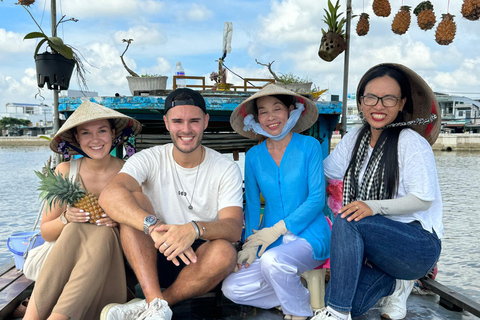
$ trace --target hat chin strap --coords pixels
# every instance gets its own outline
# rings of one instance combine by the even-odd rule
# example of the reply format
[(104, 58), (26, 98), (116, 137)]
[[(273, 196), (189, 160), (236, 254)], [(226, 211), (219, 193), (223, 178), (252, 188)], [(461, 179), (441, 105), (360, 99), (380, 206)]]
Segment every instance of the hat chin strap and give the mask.
[(254, 120), (254, 116), (251, 114), (247, 115), (244, 119), (244, 123), (245, 125), (243, 129), (245, 131), (252, 131), (256, 133), (272, 139), (272, 140), (279, 141), (285, 138), (286, 135), (291, 131), (298, 121), (302, 113), (305, 109), (304, 104), (298, 102), (295, 104), (296, 108), (292, 111), (291, 111), (288, 119), (280, 134), (276, 135), (272, 135), (268, 133), (263, 129), (259, 123)]
[[(439, 117), (435, 114), (433, 113), (432, 112), (428, 118), (419, 118), (405, 122), (391, 123), (383, 127), (379, 128), (373, 128), (376, 130), (382, 130), (388, 128), (403, 126), (419, 125), (423, 125), (431, 123)], [(366, 119), (364, 118), (363, 113), (364, 112), (359, 112), (361, 119), (361, 120), (363, 124), (367, 124), (368, 123)]]

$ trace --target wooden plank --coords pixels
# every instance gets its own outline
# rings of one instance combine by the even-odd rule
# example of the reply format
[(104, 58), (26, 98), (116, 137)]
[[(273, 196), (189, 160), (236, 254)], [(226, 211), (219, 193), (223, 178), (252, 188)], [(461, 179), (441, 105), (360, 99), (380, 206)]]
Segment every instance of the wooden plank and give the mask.
[(0, 320), (9, 318), (8, 317), (20, 303), (24, 299), (30, 294), (30, 291), (33, 287), (33, 281), (26, 278), (21, 271), (18, 271), (12, 266), (9, 271), (3, 274), (0, 280), (2, 284), (0, 292)]
[(437, 294), (442, 298), (454, 305), (458, 306), (462, 309), (467, 311), (480, 318), (480, 304), (443, 285), (436, 281), (430, 278), (426, 277), (420, 280), (426, 289), (431, 291)]
[(8, 263), (5, 263), (7, 264), (1, 266), (0, 269), (0, 276), (1, 276), (12, 269), (15, 265), (13, 261), (12, 261)]
[(23, 275), (21, 271), (19, 271), (14, 268), (11, 269), (0, 277), (0, 291), (1, 293), (4, 289), (8, 288), (8, 286), (21, 276)]

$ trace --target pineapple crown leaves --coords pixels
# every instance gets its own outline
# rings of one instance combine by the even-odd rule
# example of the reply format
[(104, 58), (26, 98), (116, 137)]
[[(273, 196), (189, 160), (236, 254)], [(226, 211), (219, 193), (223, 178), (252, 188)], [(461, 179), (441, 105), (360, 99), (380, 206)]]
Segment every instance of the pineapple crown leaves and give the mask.
[(449, 19), (454, 20), (452, 19), (456, 16), (449, 13), (446, 14), (442, 14), (442, 19)]
[(360, 16), (360, 18), (365, 17), (368, 21), (369, 17), (369, 14), (367, 13), (361, 13)]
[(409, 6), (404, 5), (406, 6), (401, 6), (400, 10), (398, 11), (403, 11), (410, 12), (411, 7)]
[(414, 14), (418, 16), (419, 13), (424, 10), (432, 10), (434, 9), (433, 4), (429, 1), (424, 1), (420, 3), (419, 3), (414, 10)]
[(45, 200), (48, 206), (48, 209), (51, 210), (52, 205), (58, 205), (62, 206), (66, 204), (71, 205), (75, 203), (85, 195), (86, 191), (82, 189), (79, 182), (71, 181), (68, 177), (68, 173), (65, 175), (56, 172), (48, 166), (44, 166), (45, 173), (35, 171), (35, 174), (39, 177), (40, 181), (39, 186), (37, 190), (41, 191), (39, 198)]
[[(328, 28), (328, 32), (333, 32), (338, 34), (343, 37), (345, 37), (343, 28), (346, 21), (345, 17), (339, 19), (343, 12), (337, 13), (340, 7), (339, 0), (336, 1), (335, 7), (330, 0), (328, 2), (328, 10), (324, 9), (325, 13), (323, 21), (327, 24)], [(323, 36), (327, 32), (322, 28)]]

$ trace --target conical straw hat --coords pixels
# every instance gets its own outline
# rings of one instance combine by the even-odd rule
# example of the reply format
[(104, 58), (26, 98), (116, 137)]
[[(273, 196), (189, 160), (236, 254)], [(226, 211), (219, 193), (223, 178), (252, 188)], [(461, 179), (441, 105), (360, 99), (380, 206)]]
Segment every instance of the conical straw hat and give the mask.
[(316, 104), (308, 98), (289, 90), (273, 84), (267, 84), (264, 88), (257, 92), (237, 106), (230, 116), (230, 123), (233, 129), (242, 136), (253, 139), (260, 139), (264, 137), (252, 131), (244, 131), (244, 118), (248, 115), (253, 113), (254, 100), (261, 97), (275, 95), (287, 95), (294, 96), (298, 102), (304, 103), (305, 108), (296, 124), (292, 130), (294, 132), (300, 133), (308, 129), (316, 122), (319, 113)]
[(402, 72), (410, 83), (413, 107), (413, 113), (410, 113), (403, 109), (405, 120), (406, 122), (421, 118), (428, 119), (432, 113), (438, 117), (432, 123), (419, 125), (412, 125), (412, 129), (416, 131), (421, 135), (432, 145), (434, 144), (440, 132), (441, 124), (441, 114), (438, 102), (434, 93), (427, 83), (417, 73), (403, 65), (391, 63), (384, 63), (373, 67), (367, 71), (360, 81), (357, 90), (357, 106), (360, 110), (360, 103), (358, 90), (365, 79), (365, 75), (367, 75), (371, 69), (376, 68), (379, 66), (390, 66), (396, 68)]
[[(111, 109), (90, 101), (85, 101), (78, 107), (62, 126), (55, 135), (50, 144), (50, 149), (57, 153), (62, 153), (56, 148), (63, 140), (80, 149), (80, 147), (73, 135), (72, 129), (82, 124), (92, 121), (107, 119), (114, 119), (115, 139), (119, 137), (127, 126), (131, 126), (134, 133), (136, 136), (141, 130), (141, 126), (140, 122), (130, 117)], [(74, 149), (70, 150), (70, 154), (79, 154)]]

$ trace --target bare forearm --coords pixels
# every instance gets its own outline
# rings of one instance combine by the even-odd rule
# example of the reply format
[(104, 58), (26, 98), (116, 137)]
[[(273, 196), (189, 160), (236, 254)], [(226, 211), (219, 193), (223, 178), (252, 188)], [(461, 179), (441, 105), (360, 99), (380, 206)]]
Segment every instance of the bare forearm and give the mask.
[(59, 217), (57, 218), (52, 220), (46, 221), (45, 222), (41, 224), (41, 228), (40, 228), (42, 236), (42, 238), (46, 241), (53, 241), (57, 240), (61, 233), (65, 225), (60, 219)]
[(222, 239), (226, 240), (230, 242), (235, 242), (240, 240), (242, 229), (242, 222), (237, 219), (233, 218), (226, 218), (220, 220), (209, 222), (197, 221), (201, 234), (203, 239), (209, 240)]
[(109, 184), (102, 192), (99, 199), (99, 203), (108, 216), (120, 224), (125, 224), (143, 231), (143, 222), (145, 217), (150, 214), (141, 208), (135, 199), (131, 191), (121, 186), (114, 184)]

